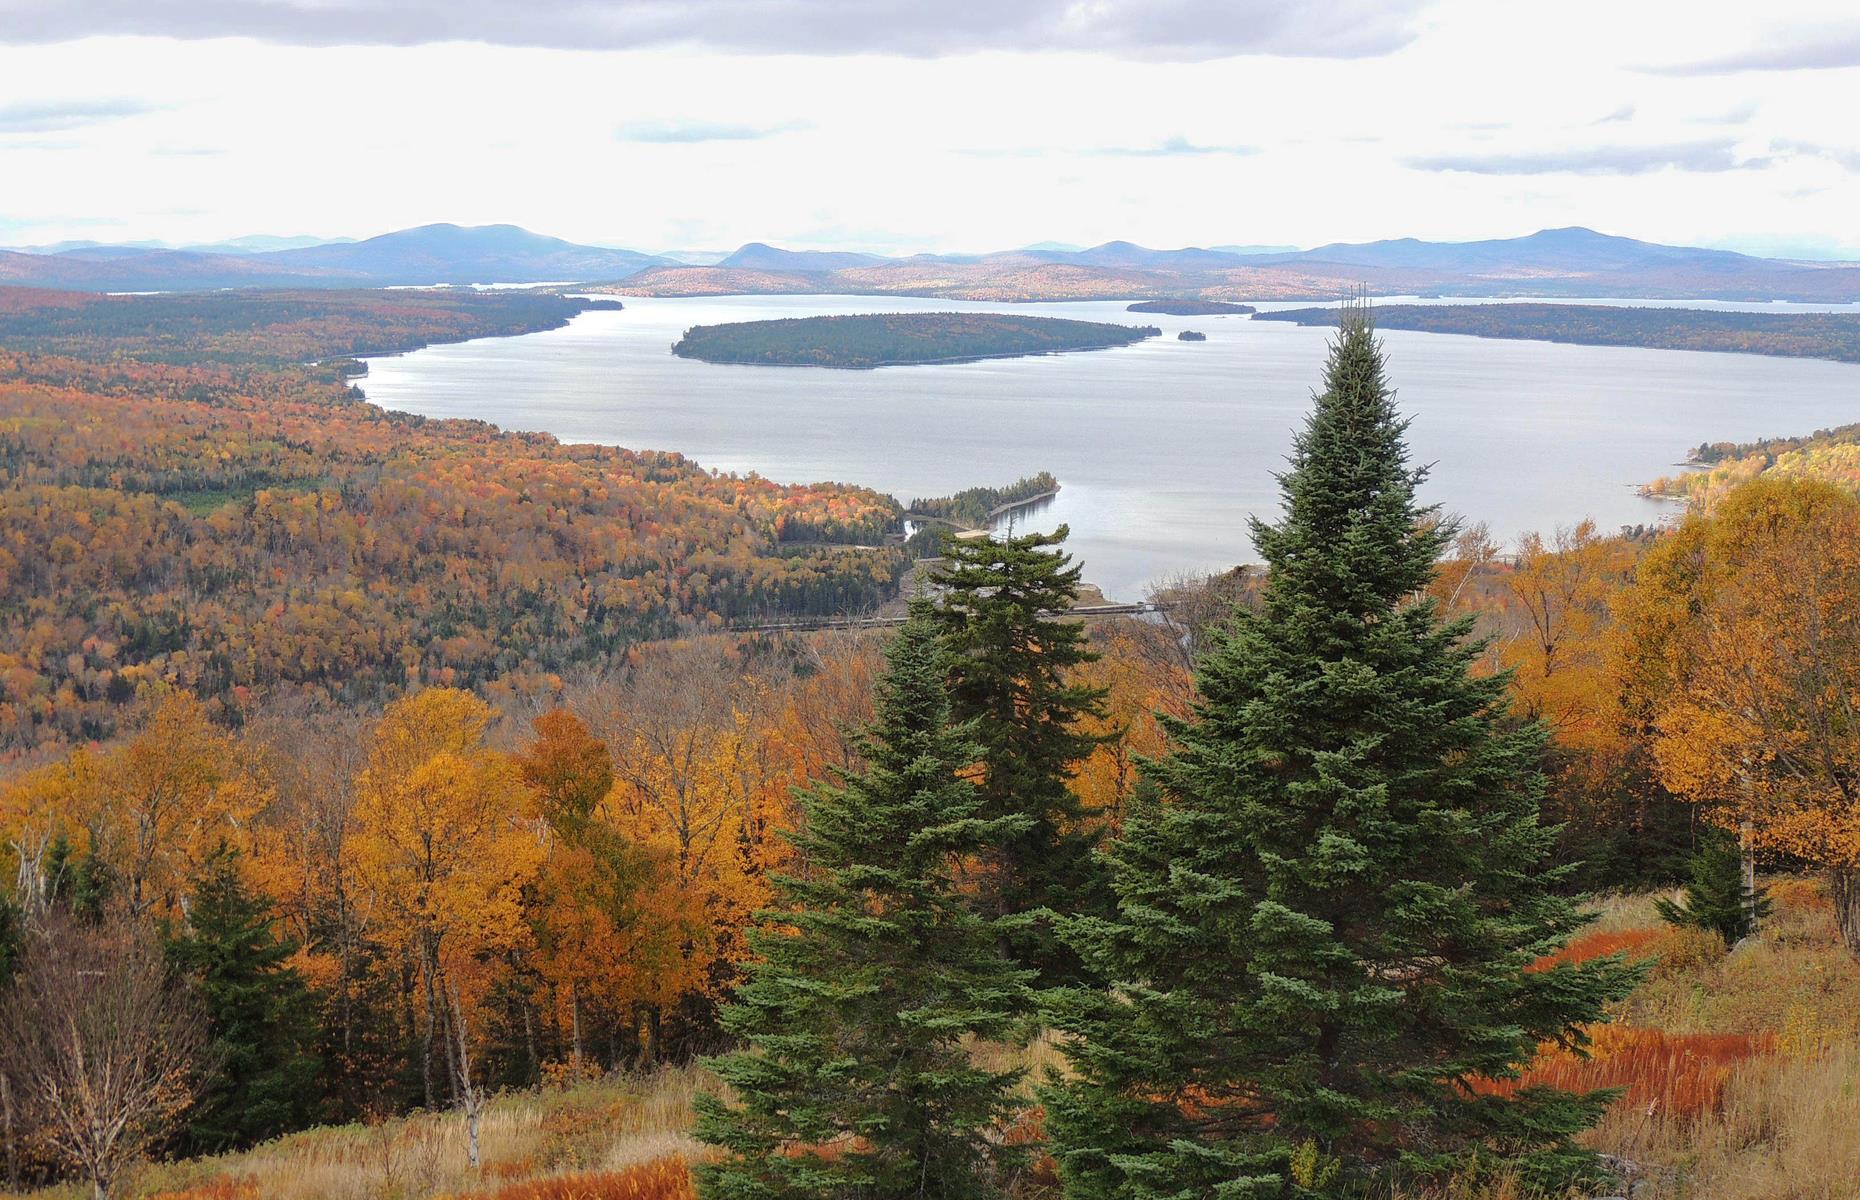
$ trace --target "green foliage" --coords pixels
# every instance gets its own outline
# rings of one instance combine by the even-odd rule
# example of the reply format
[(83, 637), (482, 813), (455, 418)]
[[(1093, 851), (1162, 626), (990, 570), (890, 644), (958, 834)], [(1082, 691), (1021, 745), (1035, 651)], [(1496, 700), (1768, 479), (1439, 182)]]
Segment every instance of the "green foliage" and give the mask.
[(1050, 472), (1042, 471), (1003, 487), (977, 487), (966, 489), (951, 496), (913, 499), (908, 507), (909, 512), (920, 516), (941, 518), (971, 528), (980, 528), (988, 524), (991, 519), (1007, 508), (1058, 491), (1059, 481)]
[[(957, 719), (974, 723), (980, 750), (980, 790), (985, 815), (1021, 819), (1021, 831), (988, 847), (980, 880), (985, 903), (1000, 915), (1091, 910), (1108, 902), (1093, 855), (1101, 827), (1068, 784), (1072, 772), (1104, 739), (1081, 730), (1080, 721), (1102, 715), (1105, 691), (1072, 681), (1073, 670), (1095, 659), (1080, 623), (1055, 617), (1076, 602), (1081, 569), (1060, 549), (1070, 531), (1062, 525), (1055, 533), (951, 542), (932, 582), (943, 592), (936, 615), (953, 654), (949, 693)], [(1038, 970), (1047, 985), (1079, 979), (1078, 957), (1043, 922), (1015, 926), (1008, 945), (1017, 960)]]
[(672, 348), (675, 355), (717, 363), (871, 369), (879, 366), (961, 361), (1115, 347), (1159, 335), (1160, 329), (1064, 319), (985, 313), (896, 313), (826, 316), (743, 322), (690, 328)]
[(1508, 1074), (1545, 1040), (1573, 1039), (1637, 978), (1614, 960), (1525, 972), (1584, 924), (1547, 863), (1554, 832), (1539, 823), (1541, 727), (1507, 722), (1504, 676), (1474, 677), (1469, 622), (1444, 623), (1422, 592), (1450, 532), (1414, 499), (1423, 471), (1412, 467), (1367, 314), (1354, 310), (1332, 348), (1324, 385), (1282, 480), (1285, 518), (1251, 531), (1271, 570), (1258, 610), (1240, 610), (1198, 667), (1199, 700), (1190, 719), (1170, 722), (1171, 753), (1145, 766), (1161, 802), (1136, 806), (1108, 855), (1116, 910), (1062, 921), (1062, 933), (1111, 989), (1059, 989), (1048, 1000), (1076, 1074), (1045, 1089), (1049, 1131), (1070, 1200), (1201, 1200), (1357, 1194), (1397, 1179), (1507, 1162), (1544, 1185), (1593, 1169), (1571, 1138), (1598, 1118), (1606, 1097), (1531, 1088), (1512, 1098), (1472, 1094), (1466, 1080)]
[(1710, 830), (1689, 862), (1690, 878), (1684, 889), (1683, 905), (1661, 897), (1655, 907), (1663, 920), (1677, 927), (1694, 927), (1717, 932), (1730, 947), (1754, 931), (1755, 925), (1771, 914), (1772, 904), (1764, 889), (1745, 887), (1742, 858), (1736, 839), (1723, 831)]
[(1032, 1000), (1023, 973), (999, 952), (995, 924), (968, 904), (954, 872), (979, 846), (1016, 834), (1023, 820), (984, 814), (979, 793), (959, 774), (975, 757), (972, 726), (953, 725), (945, 683), (949, 656), (921, 599), (889, 650), (872, 723), (858, 740), (864, 768), (800, 793), (805, 821), (791, 839), (804, 858), (804, 873), (776, 880), (782, 906), (764, 914), (752, 941), (761, 956), (721, 1019), (746, 1048), (709, 1064), (733, 1091), (735, 1102), (700, 1097), (697, 1135), (728, 1155), (696, 1169), (705, 1200), (788, 1200), (919, 1195), (955, 1199), (996, 1195), (996, 1171), (1007, 1151), (985, 1137), (1007, 1114), (1016, 1073), (987, 1070), (972, 1063), (965, 1040), (1018, 1038)]
[(322, 1065), (312, 1049), (316, 1035), (315, 1004), (303, 980), (289, 962), (298, 946), (276, 937), (270, 900), (251, 891), (240, 878), (237, 854), (223, 850), (211, 857), (196, 885), (185, 931), (168, 941), (167, 954), (175, 969), (195, 980), (207, 1013), (216, 1070), (192, 1110), (181, 1142), (190, 1153), (215, 1152), (251, 1144), (312, 1123), (316, 1118)]

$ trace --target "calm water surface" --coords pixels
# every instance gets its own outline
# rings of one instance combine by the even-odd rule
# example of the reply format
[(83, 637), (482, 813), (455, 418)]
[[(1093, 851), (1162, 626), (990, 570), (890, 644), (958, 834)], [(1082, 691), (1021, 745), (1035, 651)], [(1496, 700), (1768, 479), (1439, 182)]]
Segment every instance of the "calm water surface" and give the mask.
[[(1150, 582), (1251, 560), (1245, 517), (1277, 515), (1275, 480), (1322, 368), (1327, 331), (1231, 316), (1183, 318), (1125, 313), (1123, 301), (1005, 305), (894, 297), (624, 298), (625, 311), (584, 313), (562, 330), (434, 347), (372, 362), (362, 387), (379, 406), (432, 416), (475, 418), (571, 440), (683, 452), (707, 467), (794, 482), (837, 480), (866, 484), (908, 500), (1052, 470), (1063, 493), (1036, 518), (1044, 526), (1066, 521), (1088, 577), (1116, 598), (1139, 599)], [(1605, 529), (1660, 520), (1672, 507), (1638, 497), (1635, 485), (1669, 472), (1690, 444), (1792, 433), (1860, 420), (1860, 365), (1740, 355), (1578, 346), (1387, 330), (1383, 335), (1416, 461), (1434, 464), (1423, 498), (1488, 525), (1502, 539), (1592, 517)], [(825, 313), (994, 310), (1161, 326), (1165, 336), (1125, 348), (1055, 356), (857, 371), (706, 364), (672, 357), (668, 346), (690, 325)], [(1205, 331), (1205, 343), (1176, 342), (1180, 329)], [(1783, 312), (1798, 305), (1711, 305)]]

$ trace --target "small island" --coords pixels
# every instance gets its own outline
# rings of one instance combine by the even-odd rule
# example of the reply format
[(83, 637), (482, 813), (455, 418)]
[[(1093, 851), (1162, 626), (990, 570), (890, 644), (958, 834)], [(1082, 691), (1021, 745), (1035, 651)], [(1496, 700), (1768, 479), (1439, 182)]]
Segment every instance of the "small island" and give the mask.
[(1205, 342), (1207, 339), (1206, 334), (1198, 331), (1189, 330), (1185, 330), (1178, 333), (1177, 337), (1179, 341), (1188, 342)]
[(1195, 316), (1233, 314), (1253, 314), (1258, 310), (1250, 305), (1211, 300), (1186, 298), (1143, 301), (1127, 305), (1127, 312), (1181, 316)]
[(1158, 328), (1006, 314), (935, 312), (820, 316), (693, 327), (671, 348), (674, 355), (715, 363), (869, 369), (885, 366), (954, 363), (1125, 346), (1162, 333)]

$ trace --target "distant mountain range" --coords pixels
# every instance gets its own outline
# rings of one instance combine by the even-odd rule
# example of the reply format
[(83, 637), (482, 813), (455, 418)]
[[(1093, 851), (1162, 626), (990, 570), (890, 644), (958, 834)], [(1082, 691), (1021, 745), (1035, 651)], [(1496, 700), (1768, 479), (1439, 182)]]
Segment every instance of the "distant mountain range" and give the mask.
[(508, 225), (465, 227), (438, 223), (355, 241), (256, 236), (196, 247), (78, 242), (0, 252), (0, 283), (88, 290), (126, 291), (288, 286), (361, 286), (573, 282), (639, 294), (669, 295), (840, 291), (858, 294), (904, 294), (997, 300), (1184, 297), (1231, 300), (1328, 298), (1359, 285), (1381, 295), (1437, 293), (1470, 296), (1717, 298), (1756, 300), (1860, 301), (1860, 264), (1786, 261), (1711, 249), (1650, 243), (1575, 227), (1545, 230), (1524, 237), (1468, 242), (1431, 242), (1408, 238), (1364, 243), (1334, 243), (1310, 249), (1243, 245), (1161, 250), (1119, 240), (1084, 249), (1050, 242), (1002, 252), (894, 257), (844, 251), (790, 250), (755, 241), (729, 253), (656, 254), (571, 243)]
[(649, 267), (673, 264), (671, 259), (629, 250), (584, 246), (507, 225), (467, 227), (437, 223), (357, 241), (247, 238), (207, 248), (172, 249), (146, 245), (74, 244), (38, 253), (0, 250), (0, 283), (91, 290), (123, 291), (292, 286), (360, 287), (410, 285), (570, 282), (621, 279)]

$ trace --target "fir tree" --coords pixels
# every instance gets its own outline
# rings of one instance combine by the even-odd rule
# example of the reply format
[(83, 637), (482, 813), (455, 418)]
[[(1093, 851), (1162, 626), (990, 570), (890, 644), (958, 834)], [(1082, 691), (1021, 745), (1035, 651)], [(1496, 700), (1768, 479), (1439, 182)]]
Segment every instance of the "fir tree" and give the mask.
[(1017, 1037), (1031, 1004), (1026, 974), (1000, 953), (994, 922), (973, 909), (955, 883), (956, 862), (981, 845), (1013, 834), (1024, 818), (983, 816), (978, 792), (960, 774), (975, 758), (972, 727), (952, 725), (945, 683), (949, 656), (921, 599), (887, 653), (887, 671), (877, 687), (875, 719), (858, 740), (864, 767), (800, 794), (805, 825), (789, 837), (804, 858), (804, 873), (775, 880), (781, 908), (763, 914), (751, 941), (761, 956), (721, 1017), (725, 1028), (747, 1046), (710, 1064), (735, 1093), (735, 1103), (701, 1099), (697, 1136), (727, 1151), (727, 1158), (698, 1168), (699, 1189), (706, 1200), (961, 1198), (993, 1196), (1002, 1153), (984, 1134), (1005, 1115), (1016, 1074), (973, 1065), (964, 1040)]
[[(1044, 910), (1069, 914), (1109, 903), (1093, 858), (1101, 827), (1070, 787), (1070, 775), (1103, 739), (1082, 731), (1080, 721), (1102, 713), (1103, 690), (1078, 683), (1071, 677), (1076, 668), (1096, 659), (1078, 622), (1054, 618), (1077, 601), (1081, 569), (1059, 548), (1070, 532), (1064, 525), (1053, 533), (951, 541), (933, 581), (944, 591), (937, 615), (953, 654), (950, 693), (955, 719), (976, 724), (983, 815), (1025, 817), (1021, 831), (990, 847), (979, 864), (985, 902), (1000, 916)], [(1006, 945), (1016, 960), (1039, 971), (1044, 984), (1077, 980), (1078, 957), (1041, 922), (1016, 923)]]
[(208, 1017), (215, 1073), (191, 1111), (182, 1141), (191, 1152), (214, 1152), (249, 1144), (310, 1124), (316, 1115), (321, 1063), (312, 1048), (316, 1034), (314, 1005), (303, 979), (289, 962), (298, 947), (274, 933), (271, 902), (249, 890), (239, 873), (236, 853), (222, 850), (210, 858), (194, 890), (186, 931), (168, 943), (168, 958), (176, 969), (196, 980)]
[(1445, 623), (1421, 592), (1451, 531), (1415, 499), (1424, 470), (1412, 467), (1366, 311), (1348, 310), (1327, 364), (1325, 383), (1281, 480), (1285, 512), (1279, 525), (1253, 522), (1252, 537), (1271, 569), (1258, 609), (1239, 612), (1198, 667), (1199, 700), (1190, 720), (1171, 723), (1172, 751), (1146, 766), (1161, 802), (1133, 811), (1108, 857), (1117, 904), (1113, 916), (1071, 918), (1061, 930), (1112, 989), (1069, 988), (1049, 998), (1077, 1075), (1046, 1090), (1048, 1126), (1070, 1200), (1348, 1195), (1401, 1174), (1427, 1175), (1502, 1158), (1541, 1182), (1585, 1172), (1593, 1162), (1569, 1140), (1598, 1117), (1607, 1096), (1532, 1090), (1512, 1098), (1473, 1093), (1470, 1081), (1508, 1074), (1546, 1040), (1581, 1045), (1580, 1027), (1631, 986), (1636, 973), (1616, 960), (1525, 973), (1584, 924), (1547, 865), (1555, 831), (1539, 824), (1541, 728), (1504, 720), (1506, 679), (1469, 673), (1479, 649), (1466, 622)]
[(1742, 857), (1737, 841), (1721, 831), (1712, 830), (1689, 862), (1690, 882), (1685, 886), (1683, 905), (1663, 898), (1655, 902), (1660, 917), (1673, 926), (1702, 928), (1718, 933), (1731, 946), (1751, 933), (1756, 924), (1769, 915), (1772, 905), (1765, 889), (1748, 887), (1745, 882)]

